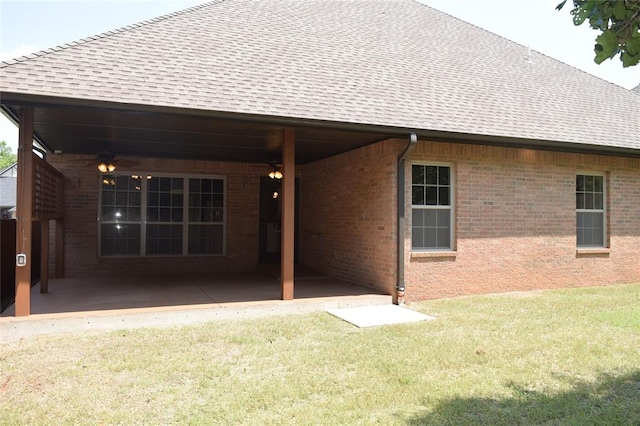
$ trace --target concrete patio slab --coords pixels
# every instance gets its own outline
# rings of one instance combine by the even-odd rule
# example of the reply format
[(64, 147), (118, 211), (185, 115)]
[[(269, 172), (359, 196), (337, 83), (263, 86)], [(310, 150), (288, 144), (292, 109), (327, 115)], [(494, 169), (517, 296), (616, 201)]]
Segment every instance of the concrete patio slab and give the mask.
[(0, 342), (8, 342), (37, 335), (123, 329), (146, 327), (167, 327), (201, 323), (223, 319), (252, 318), (274, 315), (285, 315), (324, 311), (331, 309), (393, 303), (391, 297), (367, 288), (324, 277), (309, 278), (296, 281), (294, 300), (280, 301), (280, 282), (273, 277), (258, 273), (220, 275), (216, 277), (154, 276), (115, 278), (109, 277), (51, 279), (49, 283), (49, 293), (41, 294), (37, 285), (32, 288), (31, 297), (32, 315), (28, 317), (14, 317), (12, 306), (5, 311), (0, 319)]
[(348, 296), (328, 298), (313, 298), (288, 301), (244, 302), (220, 304), (165, 307), (69, 313), (41, 315), (33, 315), (29, 317), (6, 317), (0, 319), (0, 343), (9, 342), (40, 335), (97, 331), (108, 331), (152, 327), (171, 327), (210, 322), (216, 320), (265, 317), (265, 316), (288, 315), (325, 311), (331, 309), (374, 304), (391, 304), (391, 296), (379, 295), (370, 295), (366, 296)]

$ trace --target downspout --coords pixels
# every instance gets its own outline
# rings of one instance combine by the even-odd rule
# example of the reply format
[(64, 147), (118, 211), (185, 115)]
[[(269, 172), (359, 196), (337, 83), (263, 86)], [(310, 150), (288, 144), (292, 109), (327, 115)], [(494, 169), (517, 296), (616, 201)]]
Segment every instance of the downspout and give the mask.
[(417, 142), (417, 135), (411, 132), (408, 144), (398, 160), (397, 179), (397, 214), (398, 218), (397, 229), (397, 281), (396, 288), (397, 292), (396, 303), (400, 305), (404, 304), (405, 281), (404, 277), (405, 267), (405, 188), (405, 159), (411, 153), (415, 147)]

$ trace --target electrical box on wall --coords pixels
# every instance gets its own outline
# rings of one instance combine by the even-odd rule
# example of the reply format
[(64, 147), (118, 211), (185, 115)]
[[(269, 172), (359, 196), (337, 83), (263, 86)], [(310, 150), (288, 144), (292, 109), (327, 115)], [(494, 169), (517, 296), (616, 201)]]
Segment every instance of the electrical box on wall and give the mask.
[(23, 253), (20, 253), (16, 255), (16, 264), (18, 267), (22, 267), (26, 266), (27, 262), (27, 255)]

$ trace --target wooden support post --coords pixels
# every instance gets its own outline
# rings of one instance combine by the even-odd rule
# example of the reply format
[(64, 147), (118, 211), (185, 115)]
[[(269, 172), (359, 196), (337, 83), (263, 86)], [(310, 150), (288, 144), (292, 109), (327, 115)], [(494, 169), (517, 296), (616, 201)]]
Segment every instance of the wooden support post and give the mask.
[(294, 298), (294, 264), (295, 200), (295, 134), (293, 129), (285, 128), (283, 135), (282, 161), (283, 159), (282, 199), (281, 252), (281, 290), (282, 300), (290, 300)]
[(17, 219), (16, 230), (16, 246), (17, 260), (20, 255), (24, 260), (24, 265), (19, 266), (16, 260), (16, 281), (15, 316), (30, 316), (31, 305), (30, 301), (31, 275), (33, 201), (33, 122), (34, 116), (32, 108), (22, 108), (20, 112), (19, 125), (19, 140), (17, 160), (17, 196), (16, 215)]
[(41, 253), (40, 276), (40, 293), (48, 293), (49, 265), (49, 220), (41, 220)]
[(64, 267), (64, 225), (62, 219), (56, 219), (55, 222), (55, 278), (64, 278), (65, 274)]

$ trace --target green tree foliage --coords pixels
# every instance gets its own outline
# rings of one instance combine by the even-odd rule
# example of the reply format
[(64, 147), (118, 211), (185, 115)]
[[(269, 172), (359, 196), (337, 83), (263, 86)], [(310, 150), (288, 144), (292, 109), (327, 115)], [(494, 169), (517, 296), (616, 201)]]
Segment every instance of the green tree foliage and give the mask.
[(0, 169), (3, 169), (11, 165), (17, 161), (17, 157), (15, 153), (13, 153), (11, 148), (4, 140), (0, 142)]
[[(599, 64), (607, 59), (611, 59), (618, 55), (624, 67), (637, 65), (640, 60), (640, 0), (573, 0), (573, 8), (571, 12), (574, 24), (578, 27), (588, 20), (590, 27), (601, 32), (596, 38), (594, 61)], [(567, 0), (563, 0), (555, 9), (560, 10), (564, 7)]]

